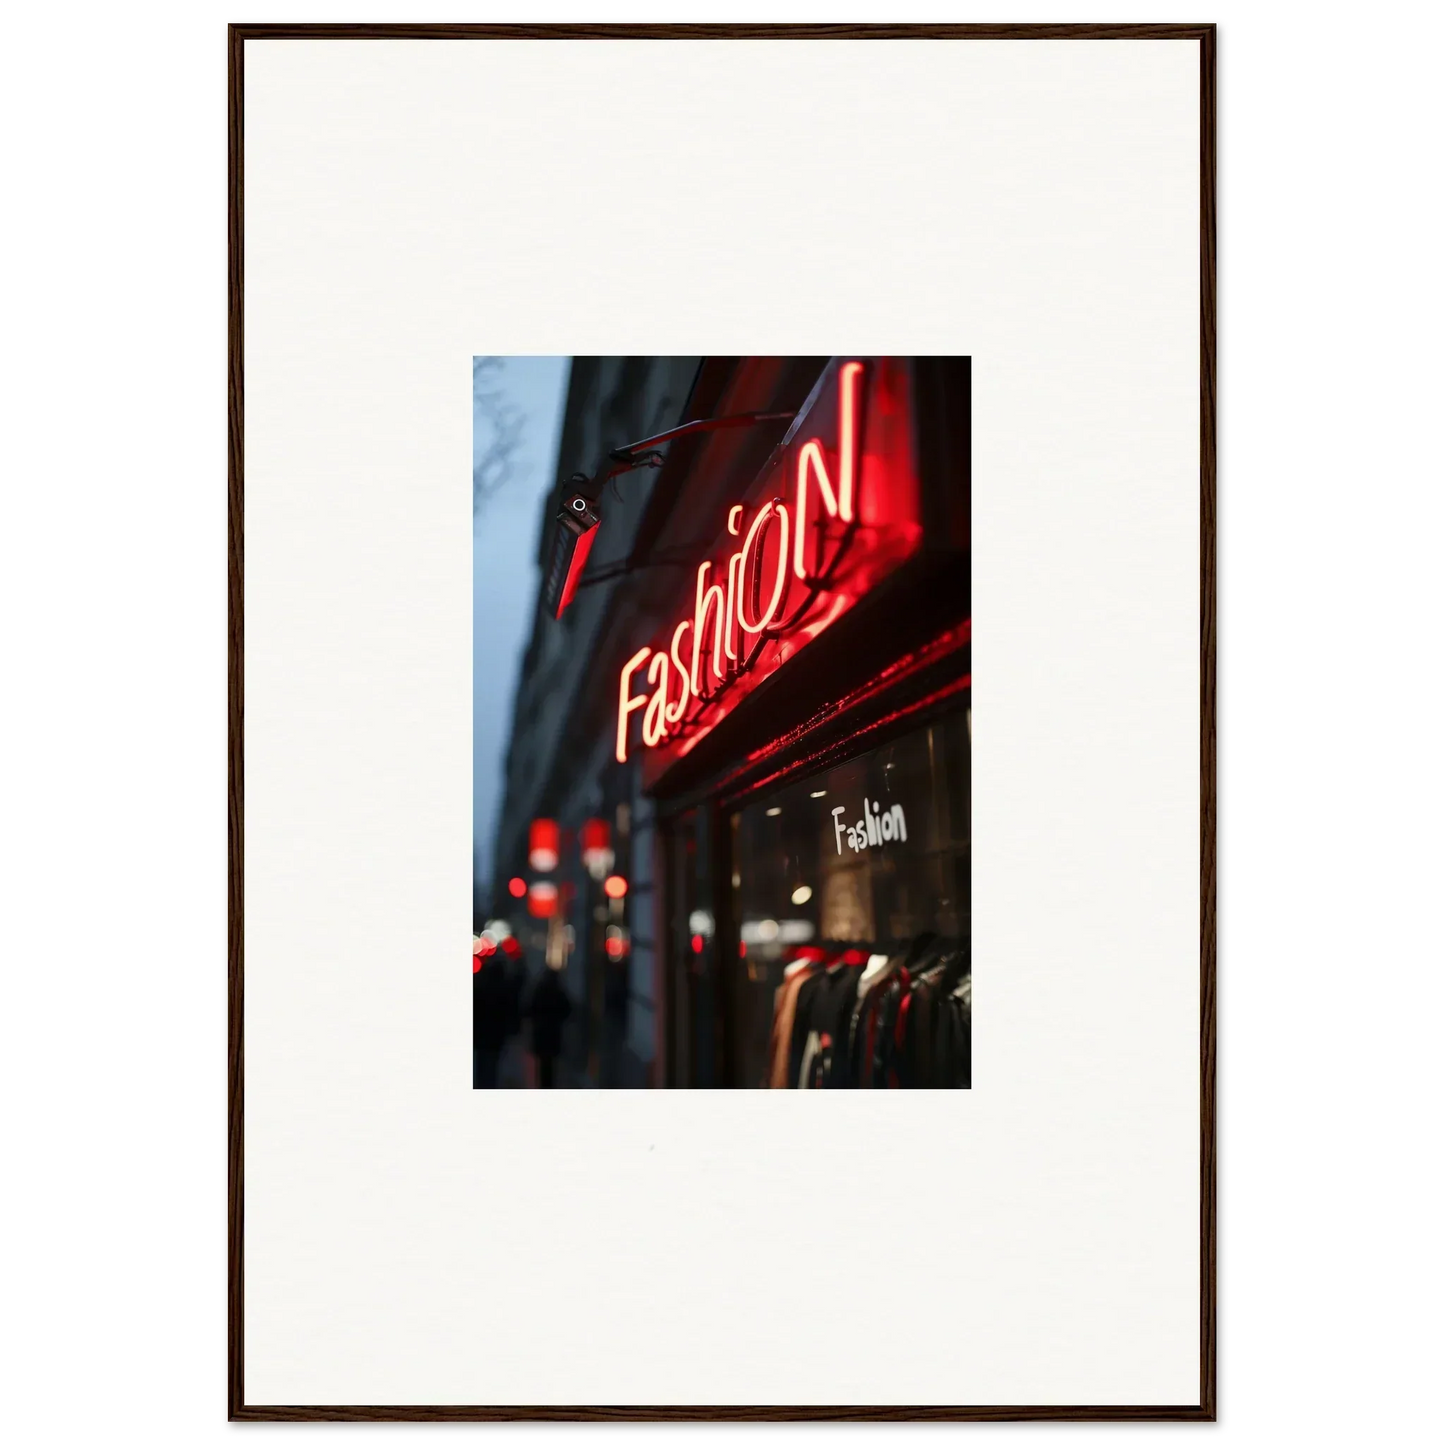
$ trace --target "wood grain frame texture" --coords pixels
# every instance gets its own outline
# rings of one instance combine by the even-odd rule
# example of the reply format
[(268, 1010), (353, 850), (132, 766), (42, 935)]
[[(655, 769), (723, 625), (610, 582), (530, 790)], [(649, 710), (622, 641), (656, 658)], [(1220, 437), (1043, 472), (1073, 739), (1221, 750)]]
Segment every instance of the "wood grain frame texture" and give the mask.
[[(1216, 27), (1214, 25), (234, 25), (228, 29), (228, 1403), (230, 1420), (550, 1421), (737, 1420), (737, 1421), (1056, 1421), (1197, 1420), (1216, 1419)], [(773, 1407), (248, 1406), (244, 1393), (244, 42), (267, 39), (1164, 39), (1198, 43), (1200, 48), (1200, 1403), (1192, 1406)]]

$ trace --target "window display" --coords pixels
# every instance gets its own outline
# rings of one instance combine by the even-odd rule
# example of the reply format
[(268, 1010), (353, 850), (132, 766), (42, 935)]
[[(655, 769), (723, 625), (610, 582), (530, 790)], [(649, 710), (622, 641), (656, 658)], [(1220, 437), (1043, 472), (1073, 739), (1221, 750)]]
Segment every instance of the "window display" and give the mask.
[(772, 1087), (969, 1087), (971, 1082), (970, 833), (970, 713), (963, 710), (890, 743), (751, 803), (732, 816), (734, 912), (739, 924), (741, 1077), (749, 1084)]

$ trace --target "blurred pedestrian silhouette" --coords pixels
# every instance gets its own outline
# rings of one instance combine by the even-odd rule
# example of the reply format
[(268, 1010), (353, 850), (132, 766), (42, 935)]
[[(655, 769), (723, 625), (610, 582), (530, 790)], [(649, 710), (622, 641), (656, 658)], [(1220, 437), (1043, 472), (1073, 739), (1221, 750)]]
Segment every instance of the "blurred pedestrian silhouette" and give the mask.
[(509, 1032), (515, 1006), (513, 993), (503, 955), (495, 950), (483, 950), (481, 942), (474, 944), (473, 965), (473, 1088), (497, 1088), (501, 1051)]
[(504, 962), (507, 994), (506, 1001), (506, 1038), (521, 1034), (523, 1011), (522, 1006), (526, 980), (526, 969), (523, 951), (511, 937), (504, 941), (498, 960)]
[(561, 1051), (563, 1026), (571, 1011), (571, 1002), (561, 982), (559, 972), (547, 966), (534, 989), (526, 1011), (531, 1021), (532, 1051), (537, 1061), (539, 1087), (550, 1088), (554, 1086), (556, 1060)]

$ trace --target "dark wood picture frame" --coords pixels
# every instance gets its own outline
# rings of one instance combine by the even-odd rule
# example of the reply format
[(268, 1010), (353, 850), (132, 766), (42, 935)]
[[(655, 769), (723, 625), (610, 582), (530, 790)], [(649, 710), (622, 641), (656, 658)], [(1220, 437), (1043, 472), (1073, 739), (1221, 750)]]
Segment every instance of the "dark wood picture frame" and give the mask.
[[(1216, 1417), (1216, 812), (1216, 339), (1216, 27), (1212, 25), (359, 25), (274, 24), (230, 26), (228, 52), (228, 484), (229, 490), (228, 761), (228, 1411), (230, 1420), (504, 1421), (509, 1420), (932, 1420), (1213, 1421)], [(1196, 1405), (1068, 1406), (791, 1407), (259, 1406), (244, 1403), (244, 828), (244, 429), (244, 44), (251, 39), (643, 39), (657, 39), (1194, 40), (1200, 47), (1200, 900), (1200, 1402)]]

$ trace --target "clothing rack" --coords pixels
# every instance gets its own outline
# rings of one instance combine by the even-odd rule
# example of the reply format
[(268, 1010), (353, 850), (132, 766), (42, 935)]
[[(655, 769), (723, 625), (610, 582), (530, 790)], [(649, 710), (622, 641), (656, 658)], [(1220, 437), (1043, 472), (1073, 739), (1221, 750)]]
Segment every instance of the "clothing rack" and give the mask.
[(793, 962), (804, 961), (804, 968), (787, 970), (776, 991), (766, 1082), (769, 1087), (971, 1087), (971, 959), (968, 941), (924, 933), (914, 938), (906, 948), (887, 951), (887, 962), (870, 975), (867, 967), (883, 949), (809, 945), (795, 951)]

